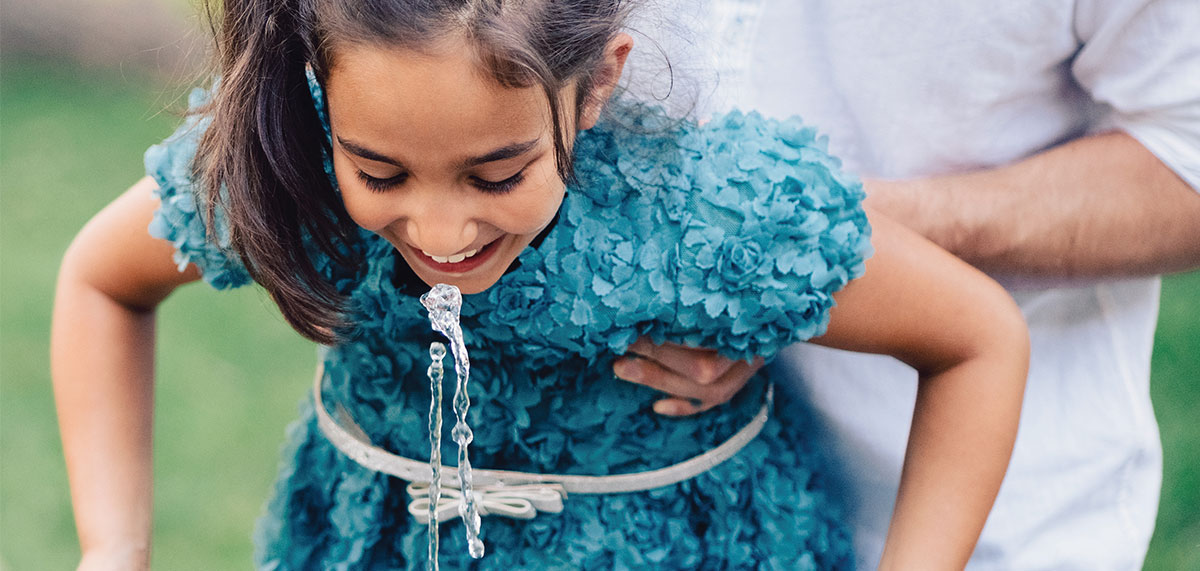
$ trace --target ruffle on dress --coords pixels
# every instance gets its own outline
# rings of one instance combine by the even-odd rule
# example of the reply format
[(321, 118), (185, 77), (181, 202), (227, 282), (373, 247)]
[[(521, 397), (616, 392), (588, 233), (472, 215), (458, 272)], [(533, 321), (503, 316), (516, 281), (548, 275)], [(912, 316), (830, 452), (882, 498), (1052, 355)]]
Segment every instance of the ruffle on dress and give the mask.
[(145, 172), (159, 185), (155, 193), (161, 202), (148, 229), (152, 236), (171, 242), (175, 249), (174, 259), (181, 272), (191, 263), (199, 268), (204, 280), (216, 289), (228, 289), (248, 284), (252, 281), (244, 266), (231, 247), (227, 222), (219, 207), (215, 213), (216, 239), (211, 241), (207, 231), (198, 193), (202, 190), (194, 179), (193, 163), (200, 137), (211, 120), (194, 111), (209, 101), (208, 91), (197, 88), (189, 95), (189, 105), (192, 110), (181, 126), (169, 137), (159, 144), (149, 147), (144, 156)]

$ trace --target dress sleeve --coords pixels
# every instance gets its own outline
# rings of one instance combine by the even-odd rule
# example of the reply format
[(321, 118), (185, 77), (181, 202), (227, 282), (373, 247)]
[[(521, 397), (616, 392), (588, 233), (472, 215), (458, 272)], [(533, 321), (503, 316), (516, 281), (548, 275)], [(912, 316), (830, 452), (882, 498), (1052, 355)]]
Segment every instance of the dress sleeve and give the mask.
[[(171, 242), (175, 249), (174, 258), (181, 272), (190, 264), (196, 265), (201, 272), (204, 280), (216, 289), (225, 289), (245, 285), (252, 281), (242, 262), (231, 247), (228, 227), (220, 208), (216, 213), (215, 227), (217, 236), (213, 237), (208, 235), (197, 194), (200, 190), (193, 173), (193, 161), (200, 138), (209, 121), (200, 114), (191, 113), (182, 126), (161, 143), (150, 147), (144, 157), (146, 172), (157, 184), (156, 196), (160, 199), (160, 205), (148, 229), (152, 236)], [(193, 110), (207, 101), (207, 91), (195, 89), (189, 98), (189, 105)]]
[(1095, 100), (1109, 107), (1110, 114), (1102, 126), (1121, 129), (1136, 139), (1192, 187), (1200, 192), (1200, 31), (1200, 11), (1193, 0), (1082, 0), (1076, 8), (1075, 26), (1082, 45), (1072, 64), (1072, 74)]
[(834, 293), (863, 272), (865, 259), (871, 254), (870, 229), (861, 205), (864, 195), (861, 183), (841, 171), (839, 161), (827, 153), (825, 139), (796, 119), (781, 122), (735, 112), (713, 121), (701, 129), (703, 147), (693, 160), (692, 189), (680, 239), (677, 319), (679, 324), (694, 331), (683, 340), (688, 344), (722, 348), (728, 355), (747, 359), (757, 354), (769, 360), (784, 346), (823, 334), (827, 326)]

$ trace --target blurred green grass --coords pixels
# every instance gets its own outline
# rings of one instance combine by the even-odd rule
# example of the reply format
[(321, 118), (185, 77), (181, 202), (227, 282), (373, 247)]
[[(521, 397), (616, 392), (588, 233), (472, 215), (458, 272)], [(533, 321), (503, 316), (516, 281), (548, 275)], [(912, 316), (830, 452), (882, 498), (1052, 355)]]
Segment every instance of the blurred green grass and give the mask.
[[(0, 60), (0, 562), (9, 571), (74, 568), (78, 554), (48, 372), (49, 318), (57, 265), (71, 238), (91, 215), (142, 176), (141, 153), (169, 133), (178, 122), (186, 88), (132, 74), (81, 69), (71, 64), (27, 60)], [(312, 346), (290, 331), (264, 294), (253, 288), (216, 294), (203, 286), (189, 286), (177, 293), (160, 309), (155, 441), (155, 513), (154, 568), (168, 570), (249, 568), (251, 530), (274, 474), (283, 431), (308, 385), (314, 360)], [(1152, 386), (1165, 448), (1164, 495), (1146, 569), (1200, 569), (1200, 426), (1194, 416), (1200, 396), (1200, 272), (1165, 279), (1159, 332), (1155, 347)]]
[[(35, 61), (5, 61), (0, 63), (0, 312), (0, 557), (9, 570), (74, 569), (78, 554), (48, 372), (48, 326), (58, 262), (74, 234), (97, 211), (143, 175), (142, 152), (174, 129), (185, 101), (183, 85), (165, 86), (148, 78)], [(253, 288), (218, 294), (199, 284), (183, 288), (160, 308), (155, 440), (155, 519), (154, 564), (155, 569), (238, 569), (250, 567), (250, 533), (274, 474), (283, 433), (312, 377), (314, 348), (291, 331), (261, 291)]]

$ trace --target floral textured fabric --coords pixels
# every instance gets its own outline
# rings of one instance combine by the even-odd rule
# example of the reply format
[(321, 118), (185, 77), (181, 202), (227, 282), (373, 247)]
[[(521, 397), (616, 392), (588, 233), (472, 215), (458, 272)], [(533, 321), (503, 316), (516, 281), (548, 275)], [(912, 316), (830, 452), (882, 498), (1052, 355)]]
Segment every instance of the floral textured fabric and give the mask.
[[(617, 103), (621, 126), (610, 120), (580, 134), (575, 147), (576, 184), (571, 185), (554, 227), (490, 290), (464, 297), (462, 323), (472, 362), (472, 464), (476, 467), (551, 473), (606, 475), (653, 469), (690, 458), (717, 445), (745, 425), (761, 406), (768, 381), (763, 373), (729, 403), (690, 418), (661, 417), (650, 410), (660, 393), (613, 378), (611, 364), (638, 336), (717, 349), (732, 358), (773, 357), (782, 347), (823, 333), (835, 292), (860, 273), (871, 249), (860, 184), (843, 174), (814, 130), (795, 121), (768, 121), (755, 114), (730, 113), (703, 126), (670, 120), (654, 109)], [(779, 394), (771, 420), (758, 437), (730, 460), (688, 481), (640, 493), (568, 496), (564, 511), (526, 521), (487, 516), (481, 532), (489, 553), (478, 562), (468, 557), (461, 520), (443, 523), (440, 562), (448, 569), (826, 569), (851, 567), (850, 540), (820, 476), (827, 463), (811, 443), (801, 405)], [(425, 531), (406, 511), (405, 481), (366, 470), (337, 451), (319, 433), (309, 401), (300, 420), (291, 426), (279, 479), (256, 532), (257, 564), (262, 569), (420, 569), (426, 565)], [(346, 408), (374, 444), (414, 459), (428, 458), (428, 344), (435, 338), (413, 290), (396, 277), (410, 272), (388, 242), (363, 230), (349, 248), (367, 260), (359, 269), (335, 268), (326, 257), (313, 253), (318, 268), (352, 301), (354, 325), (339, 345), (323, 349), (325, 398)], [(195, 206), (190, 167), (201, 125), (194, 121), (147, 154), (147, 170), (159, 182), (162, 205), (150, 231), (176, 245), (179, 264), (196, 263), (209, 283), (219, 288), (248, 283), (247, 275), (220, 237), (210, 242)], [(449, 437), (442, 458), (456, 458)]]

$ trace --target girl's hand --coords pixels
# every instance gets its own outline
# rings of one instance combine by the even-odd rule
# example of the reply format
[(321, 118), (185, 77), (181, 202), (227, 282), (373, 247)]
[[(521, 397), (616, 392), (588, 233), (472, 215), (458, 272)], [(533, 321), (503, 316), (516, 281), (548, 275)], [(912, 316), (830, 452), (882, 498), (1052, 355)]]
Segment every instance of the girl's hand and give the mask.
[(629, 347), (628, 355), (617, 360), (613, 366), (614, 374), (619, 378), (659, 390), (672, 396), (655, 402), (654, 409), (656, 413), (672, 416), (684, 416), (699, 413), (726, 402), (736, 395), (763, 365), (762, 358), (756, 358), (754, 363), (730, 360), (709, 349), (688, 347), (670, 343), (656, 345), (647, 338), (641, 338)]

